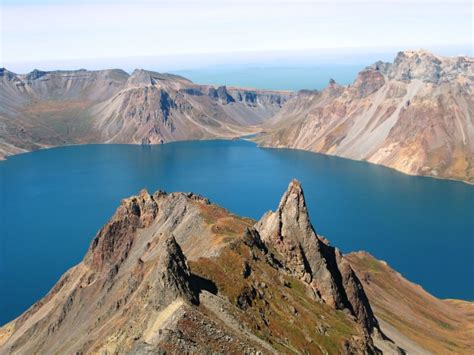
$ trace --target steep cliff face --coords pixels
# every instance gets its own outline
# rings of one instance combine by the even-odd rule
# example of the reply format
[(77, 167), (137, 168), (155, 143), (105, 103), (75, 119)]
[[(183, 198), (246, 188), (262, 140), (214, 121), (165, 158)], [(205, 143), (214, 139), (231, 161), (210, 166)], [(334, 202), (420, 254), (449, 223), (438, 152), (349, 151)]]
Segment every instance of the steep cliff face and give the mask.
[(436, 56), (426, 51), (406, 51), (398, 54), (393, 63), (378, 62), (362, 71), (351, 86), (343, 87), (332, 81), (322, 92), (303, 92), (288, 102), (282, 110), (269, 120), (265, 128), (266, 133), (257, 139), (260, 145), (270, 147), (286, 147), (307, 150), (385, 165), (408, 174), (423, 175), (457, 179), (474, 182), (474, 97), (473, 93), (474, 61), (472, 57), (459, 57), (449, 58)]
[(287, 92), (279, 92), (239, 89), (195, 84), (180, 76), (136, 69), (131, 75), (121, 70), (85, 71), (87, 70), (45, 72), (36, 70), (28, 74), (20, 75), (1, 69), (0, 74), (0, 157), (50, 146), (79, 143), (121, 143), (154, 144), (186, 139), (228, 138), (256, 132), (255, 126), (276, 113), (291, 95)]
[(326, 240), (318, 236), (310, 222), (302, 189), (300, 183), (294, 180), (290, 184), (288, 190), (282, 198), (277, 210), (273, 212), (269, 212), (257, 223), (256, 228), (265, 243), (272, 246), (284, 257), (283, 264), (291, 273), (309, 285), (313, 291), (315, 299), (323, 302), (337, 309), (344, 310), (352, 315), (371, 333), (378, 330), (378, 324), (359, 280), (338, 249), (330, 246)]

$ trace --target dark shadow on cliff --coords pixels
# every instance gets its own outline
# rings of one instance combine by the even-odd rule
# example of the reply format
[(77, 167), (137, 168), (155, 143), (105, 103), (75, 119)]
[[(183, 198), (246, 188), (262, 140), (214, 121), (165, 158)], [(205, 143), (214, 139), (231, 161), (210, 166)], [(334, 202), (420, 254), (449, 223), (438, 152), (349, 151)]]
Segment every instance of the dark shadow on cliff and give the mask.
[(191, 287), (192, 289), (195, 294), (198, 295), (204, 290), (209, 292), (215, 295), (217, 295), (218, 291), (216, 284), (212, 281), (195, 274), (191, 273), (191, 279), (190, 277)]

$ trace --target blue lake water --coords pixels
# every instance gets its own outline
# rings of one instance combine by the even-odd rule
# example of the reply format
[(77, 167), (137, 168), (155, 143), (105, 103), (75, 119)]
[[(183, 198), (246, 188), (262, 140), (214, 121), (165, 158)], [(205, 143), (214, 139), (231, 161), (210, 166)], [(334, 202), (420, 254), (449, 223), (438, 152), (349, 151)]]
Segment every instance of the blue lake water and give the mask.
[(322, 89), (327, 86), (328, 82), (332, 78), (337, 82), (344, 85), (352, 83), (358, 74), (365, 66), (361, 64), (358, 65), (324, 64), (315, 66), (226, 66), (174, 71), (174, 73), (178, 74), (190, 79), (195, 82), (203, 84), (223, 85), (232, 86), (257, 88), (258, 89), (285, 90), (296, 91), (302, 89)]
[(175, 143), (159, 146), (106, 145), (70, 146), (14, 156), (0, 163), (0, 315), (0, 325), (17, 316), (48, 291), (65, 271), (82, 259), (95, 233), (111, 216), (122, 198), (135, 194), (144, 187), (150, 190), (191, 191), (201, 194), (236, 213), (258, 219), (266, 210), (275, 209), (290, 180), (296, 177), (302, 182), (313, 223), (317, 231), (345, 252), (363, 249), (386, 261), (405, 276), (439, 297), (474, 299), (474, 187), (460, 182), (408, 176), (380, 166), (294, 150), (261, 149), (246, 141), (203, 141)]

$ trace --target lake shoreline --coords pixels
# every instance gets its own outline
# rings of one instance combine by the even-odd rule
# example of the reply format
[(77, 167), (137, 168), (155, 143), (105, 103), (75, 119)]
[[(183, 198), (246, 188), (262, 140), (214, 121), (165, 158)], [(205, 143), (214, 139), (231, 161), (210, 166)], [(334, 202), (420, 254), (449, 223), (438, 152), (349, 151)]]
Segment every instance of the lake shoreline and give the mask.
[(386, 168), (408, 176), (412, 176), (430, 178), (449, 181), (460, 182), (474, 187), (474, 182), (472, 182), (460, 179), (439, 177), (440, 176), (429, 175), (411, 174), (383, 164), (375, 163), (364, 160), (353, 159), (336, 155), (321, 153), (306, 149), (286, 147), (282, 147), (264, 146), (257, 143), (254, 138), (262, 132), (257, 132), (242, 136), (215, 138), (180, 140), (173, 141), (156, 144), (119, 143), (75, 143), (44, 147), (33, 150), (5, 156), (0, 156), (0, 163), (12, 157), (44, 150), (73, 146), (102, 145), (120, 145), (143, 146), (158, 146), (175, 143), (184, 142), (216, 141), (224, 141), (243, 140), (254, 143), (258, 148), (283, 150), (283, 149), (307, 152), (320, 155), (335, 157), (352, 161), (361, 162)]

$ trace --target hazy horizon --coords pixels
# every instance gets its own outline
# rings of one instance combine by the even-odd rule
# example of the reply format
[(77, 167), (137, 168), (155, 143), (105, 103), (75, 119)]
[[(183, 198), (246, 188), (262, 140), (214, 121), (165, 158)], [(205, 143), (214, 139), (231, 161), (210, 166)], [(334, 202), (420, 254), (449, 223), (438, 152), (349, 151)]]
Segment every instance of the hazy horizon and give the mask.
[(334, 64), (368, 65), (377, 60), (392, 60), (398, 51), (423, 48), (440, 55), (473, 55), (471, 16), (465, 16), (473, 11), (470, 2), (418, 0), (414, 1), (302, 0), (294, 2), (287, 0), (229, 1), (224, 3), (213, 0), (196, 1), (190, 0), (167, 1), (163, 0), (97, 0), (80, 0), (73, 3), (63, 0), (3, 0), (0, 6), (1, 27), (0, 40), (0, 66), (19, 73), (28, 72), (36, 68), (44, 70), (67, 69), (97, 69), (120, 68), (130, 72), (135, 68), (163, 71), (188, 70), (221, 66), (284, 66), (295, 67)]
[(84, 69), (89, 70), (122, 69), (129, 73), (136, 69), (142, 69), (160, 71), (180, 71), (217, 69), (224, 68), (268, 67), (299, 68), (329, 65), (338, 65), (343, 66), (360, 65), (367, 66), (379, 60), (391, 62), (399, 51), (424, 49), (440, 56), (473, 55), (472, 49), (468, 46), (439, 46), (427, 48), (416, 47), (404, 48), (355, 48), (323, 49), (300, 51), (280, 51), (190, 54), (154, 56), (141, 56), (73, 59), (8, 62), (2, 62), (0, 66), (20, 74), (29, 72), (35, 69), (42, 70), (73, 70)]
[[(35, 69), (48, 71), (85, 69), (89, 70), (120, 69), (124, 70), (130, 74), (136, 69), (142, 69), (159, 72), (166, 72), (183, 76), (198, 84), (221, 85), (259, 89), (296, 91), (304, 89), (315, 90), (320, 90), (326, 87), (330, 79), (335, 80), (338, 84), (347, 85), (353, 83), (359, 72), (364, 68), (380, 60), (392, 62), (399, 50), (384, 48), (348, 48), (335, 50), (287, 51), (229, 53), (221, 53), (209, 55), (183, 55), (159, 57), (140, 57), (93, 59), (83, 59), (53, 62), (55, 61), (28, 63), (13, 63), (5, 67), (9, 70), (20, 74), (30, 72)], [(465, 54), (466, 47), (447, 46), (439, 48), (430, 49), (434, 54), (448, 56)], [(412, 51), (417, 48), (407, 48)]]

